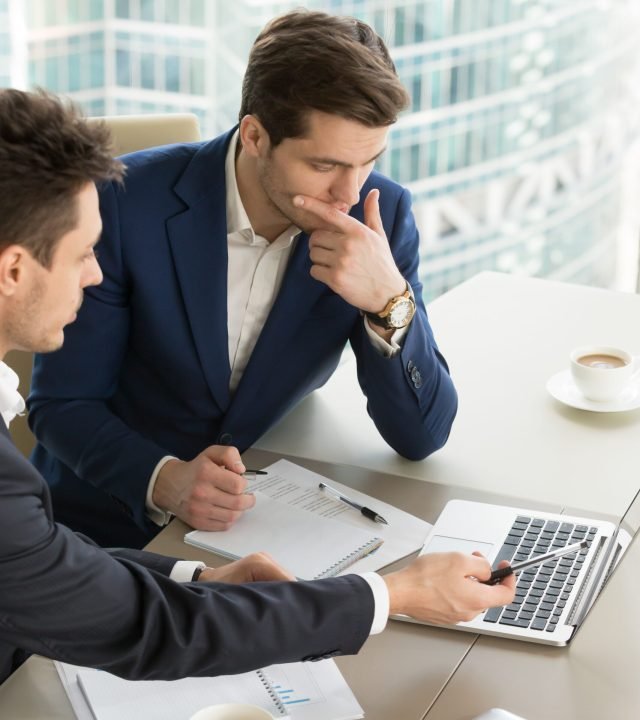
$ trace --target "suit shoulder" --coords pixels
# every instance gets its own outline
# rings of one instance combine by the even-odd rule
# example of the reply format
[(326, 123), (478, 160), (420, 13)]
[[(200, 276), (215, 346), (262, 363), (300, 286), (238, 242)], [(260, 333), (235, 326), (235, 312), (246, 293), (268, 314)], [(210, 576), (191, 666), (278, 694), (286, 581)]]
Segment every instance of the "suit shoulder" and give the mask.
[(120, 157), (126, 168), (125, 184), (135, 180), (145, 180), (151, 177), (157, 177), (159, 173), (164, 176), (179, 173), (188, 165), (196, 154), (207, 143), (203, 142), (175, 144), (154, 147), (129, 153)]

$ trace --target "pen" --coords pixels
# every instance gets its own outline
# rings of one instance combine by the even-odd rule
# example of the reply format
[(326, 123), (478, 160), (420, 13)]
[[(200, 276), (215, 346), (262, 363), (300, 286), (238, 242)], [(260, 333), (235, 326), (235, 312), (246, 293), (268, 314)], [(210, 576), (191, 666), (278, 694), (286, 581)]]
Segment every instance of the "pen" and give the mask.
[(381, 516), (373, 510), (364, 506), (345, 496), (336, 489), (331, 487), (321, 481), (319, 484), (319, 489), (324, 490), (333, 495), (338, 499), (346, 504), (359, 511), (363, 515), (369, 519), (382, 524), (388, 525), (388, 522)]
[(585, 540), (568, 546), (558, 548), (545, 554), (537, 555), (531, 558), (509, 566), (492, 571), (489, 581), (483, 581), (483, 584), (495, 585), (501, 579), (526, 568), (531, 567), (555, 558), (572, 553), (577, 552), (582, 549), (588, 547), (588, 541)]
[(243, 474), (242, 472), (242, 476), (246, 477), (252, 475), (268, 475), (268, 471), (261, 470), (247, 469)]

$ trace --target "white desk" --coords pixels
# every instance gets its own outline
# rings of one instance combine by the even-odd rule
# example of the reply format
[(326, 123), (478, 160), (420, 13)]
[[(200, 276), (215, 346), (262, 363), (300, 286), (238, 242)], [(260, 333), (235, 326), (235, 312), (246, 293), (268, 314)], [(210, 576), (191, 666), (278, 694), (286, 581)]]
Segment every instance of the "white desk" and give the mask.
[(425, 461), (414, 463), (401, 458), (383, 442), (366, 412), (365, 401), (355, 379), (355, 362), (344, 364), (324, 387), (305, 400), (255, 445), (274, 453), (347, 464), (442, 484), (489, 491), (502, 495), (621, 515), (637, 489), (637, 439), (640, 435), (640, 410), (617, 414), (595, 414), (566, 407), (547, 395), (545, 387), (549, 376), (568, 366), (568, 354), (574, 346), (599, 343), (625, 347), (640, 354), (640, 296), (495, 273), (482, 273), (433, 302), (427, 310), (440, 347), (447, 360), (460, 397), (459, 411), (446, 447)]

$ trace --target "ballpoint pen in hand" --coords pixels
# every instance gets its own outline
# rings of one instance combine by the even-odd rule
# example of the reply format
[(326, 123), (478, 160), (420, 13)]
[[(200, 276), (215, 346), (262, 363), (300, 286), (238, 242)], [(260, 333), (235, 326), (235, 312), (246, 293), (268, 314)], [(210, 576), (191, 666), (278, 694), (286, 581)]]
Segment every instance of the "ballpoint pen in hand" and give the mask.
[(367, 518), (379, 523), (387, 525), (388, 523), (383, 517), (373, 510), (364, 506), (345, 496), (338, 490), (322, 482), (319, 484), (319, 488), (327, 492), (335, 497), (339, 500), (357, 510)]
[(493, 585), (498, 583), (502, 578), (525, 569), (565, 555), (578, 552), (583, 549), (588, 547), (589, 543), (585, 540), (568, 546), (561, 547), (544, 554), (536, 555), (524, 561), (498, 569), (492, 571), (490, 579), (486, 581), (481, 581), (485, 584)]
[(263, 470), (247, 469), (241, 474), (245, 477), (252, 476), (264, 475), (268, 475), (268, 471)]

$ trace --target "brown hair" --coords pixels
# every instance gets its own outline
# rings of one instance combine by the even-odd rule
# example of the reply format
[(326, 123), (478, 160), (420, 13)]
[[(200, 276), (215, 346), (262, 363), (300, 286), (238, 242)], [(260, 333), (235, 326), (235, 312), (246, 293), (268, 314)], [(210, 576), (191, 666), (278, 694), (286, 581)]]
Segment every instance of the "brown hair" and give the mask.
[(11, 244), (18, 244), (26, 248), (43, 267), (49, 267), (56, 246), (61, 237), (74, 228), (77, 222), (76, 195), (86, 183), (122, 179), (123, 165), (113, 158), (110, 134), (105, 124), (88, 125), (75, 107), (44, 91), (30, 93), (4, 88), (0, 93), (0, 251)]
[(253, 113), (268, 132), (272, 146), (277, 146), (284, 138), (304, 136), (308, 110), (316, 110), (357, 121), (369, 127), (380, 127), (392, 124), (396, 121), (398, 113), (409, 104), (409, 96), (399, 79), (385, 43), (368, 25), (354, 18), (334, 16), (319, 12), (295, 11), (272, 20), (260, 33), (252, 48), (243, 82), (240, 118)]

